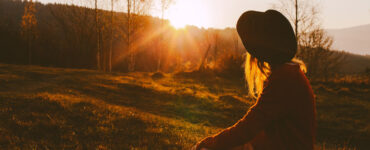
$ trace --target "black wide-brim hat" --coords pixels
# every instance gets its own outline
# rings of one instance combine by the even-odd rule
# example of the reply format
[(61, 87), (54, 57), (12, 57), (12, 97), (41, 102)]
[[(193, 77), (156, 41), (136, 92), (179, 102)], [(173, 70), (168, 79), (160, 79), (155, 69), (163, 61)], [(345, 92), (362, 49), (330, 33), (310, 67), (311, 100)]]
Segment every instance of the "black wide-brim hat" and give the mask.
[(269, 63), (276, 64), (288, 62), (294, 57), (297, 51), (297, 43), (295, 35), (292, 27), (290, 23), (286, 17), (279, 12), (275, 10), (267, 10), (266, 12), (248, 11), (242, 14), (237, 23), (237, 31), (246, 49), (250, 54), (258, 59)]

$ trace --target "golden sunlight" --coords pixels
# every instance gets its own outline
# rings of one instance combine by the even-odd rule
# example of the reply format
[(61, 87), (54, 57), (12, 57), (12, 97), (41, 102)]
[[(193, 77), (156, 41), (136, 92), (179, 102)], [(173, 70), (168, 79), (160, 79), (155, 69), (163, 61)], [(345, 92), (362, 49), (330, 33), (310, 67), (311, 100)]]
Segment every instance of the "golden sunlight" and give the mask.
[(204, 3), (203, 1), (195, 0), (186, 0), (182, 1), (177, 1), (174, 5), (169, 8), (168, 13), (168, 18), (170, 22), (175, 28), (180, 29), (178, 28), (183, 28), (187, 25), (194, 25), (200, 27), (209, 27), (209, 15), (207, 7)]

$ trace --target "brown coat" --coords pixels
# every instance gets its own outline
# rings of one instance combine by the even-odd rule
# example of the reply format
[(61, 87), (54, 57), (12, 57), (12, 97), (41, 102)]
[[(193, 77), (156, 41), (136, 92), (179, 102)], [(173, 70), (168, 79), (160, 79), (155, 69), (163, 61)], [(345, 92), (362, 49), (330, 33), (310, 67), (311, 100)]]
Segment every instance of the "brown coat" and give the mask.
[(314, 96), (312, 89), (306, 77), (297, 64), (287, 63), (273, 69), (271, 74), (267, 80), (265, 86), (261, 95), (254, 106), (252, 106), (245, 116), (234, 125), (215, 135), (207, 138), (199, 143), (198, 148), (206, 148), (214, 150), (223, 149), (230, 149), (237, 148), (242, 149), (243, 145), (251, 145), (254, 150), (267, 150), (271, 149), (278, 150), (310, 150), (314, 149), (316, 126), (315, 116), (316, 112)]

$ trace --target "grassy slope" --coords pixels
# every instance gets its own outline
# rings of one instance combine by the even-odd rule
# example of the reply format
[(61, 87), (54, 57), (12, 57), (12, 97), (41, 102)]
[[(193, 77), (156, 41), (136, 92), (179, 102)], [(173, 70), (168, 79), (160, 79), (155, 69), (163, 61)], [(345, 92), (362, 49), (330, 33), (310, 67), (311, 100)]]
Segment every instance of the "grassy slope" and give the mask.
[[(237, 121), (254, 102), (247, 99), (244, 86), (241, 82), (225, 80), (215, 77), (209, 78), (167, 75), (163, 79), (153, 80), (149, 73), (140, 73), (124, 74), (114, 73), (110, 74), (87, 70), (61, 69), (0, 64), (0, 149), (13, 149), (17, 148), (26, 149), (40, 148), (63, 149), (167, 149), (186, 149), (204, 137), (215, 133)], [(318, 84), (314, 86), (318, 98), (317, 102), (318, 114), (318, 140), (321, 147), (325, 142), (326, 148), (341, 147), (343, 144), (360, 148), (369, 148), (370, 132), (370, 103), (369, 98), (370, 89), (368, 84), (360, 86), (356, 85)]]

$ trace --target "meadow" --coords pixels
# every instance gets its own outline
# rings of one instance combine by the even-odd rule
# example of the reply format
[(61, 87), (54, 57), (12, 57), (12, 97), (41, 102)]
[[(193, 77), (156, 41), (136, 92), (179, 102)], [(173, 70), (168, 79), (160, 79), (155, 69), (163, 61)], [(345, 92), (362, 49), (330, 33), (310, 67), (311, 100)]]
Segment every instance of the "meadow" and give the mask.
[[(234, 77), (224, 78), (212, 74), (190, 73), (156, 74), (146, 72), (124, 73), (106, 73), (97, 71), (81, 69), (70, 69), (0, 64), (0, 149), (188, 149), (199, 140), (215, 133), (231, 125), (243, 116), (254, 101), (248, 97), (243, 79), (233, 78)], [(322, 82), (312, 82), (317, 102), (318, 133), (317, 138), (317, 149), (370, 149), (370, 87), (369, 80), (355, 79), (357, 80), (334, 80)]]

